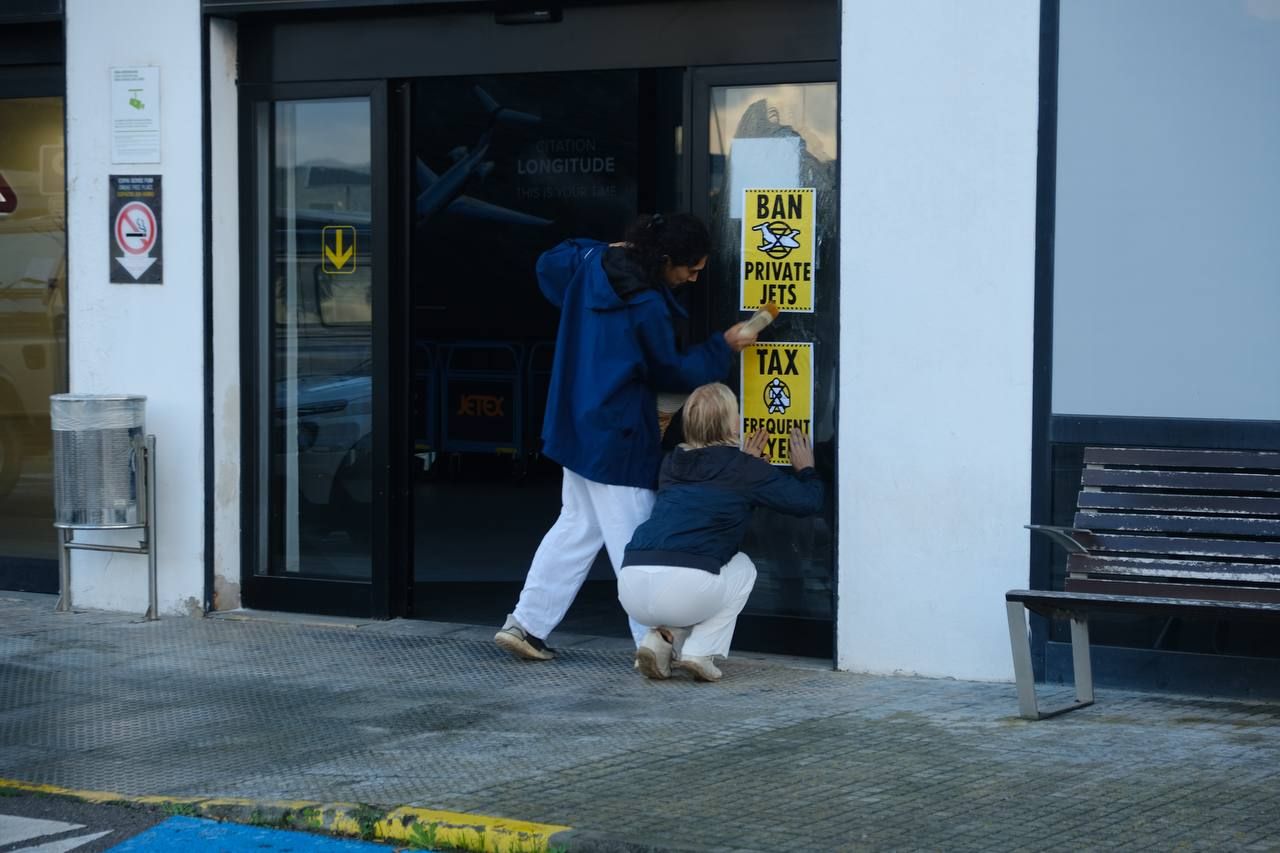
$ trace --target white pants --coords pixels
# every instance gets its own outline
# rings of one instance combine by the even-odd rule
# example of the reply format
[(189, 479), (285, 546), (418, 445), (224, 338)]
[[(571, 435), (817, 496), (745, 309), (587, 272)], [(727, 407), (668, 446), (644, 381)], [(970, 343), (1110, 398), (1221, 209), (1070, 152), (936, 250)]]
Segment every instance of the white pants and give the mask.
[[(545, 536), (535, 554), (518, 602), (512, 616), (523, 629), (544, 641), (564, 617), (586, 577), (602, 546), (606, 548), (616, 574), (621, 565), (625, 549), (637, 527), (649, 518), (655, 501), (655, 491), (640, 488), (600, 484), (565, 469), (563, 473), (562, 508), (559, 518)], [(637, 645), (648, 629), (631, 619), (630, 627)]]
[(727, 656), (738, 616), (745, 606), (757, 576), (754, 563), (740, 551), (716, 574), (694, 568), (661, 566), (628, 566), (619, 573), (619, 600), (633, 620), (649, 626), (671, 628), (674, 636), (677, 656)]

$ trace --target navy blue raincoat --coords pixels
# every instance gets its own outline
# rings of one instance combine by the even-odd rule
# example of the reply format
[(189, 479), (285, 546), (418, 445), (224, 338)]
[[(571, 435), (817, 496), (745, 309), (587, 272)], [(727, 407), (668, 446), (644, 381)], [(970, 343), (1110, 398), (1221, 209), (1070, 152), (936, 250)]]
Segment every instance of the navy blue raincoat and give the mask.
[(676, 344), (672, 317), (686, 315), (666, 285), (637, 280), (621, 281), (617, 263), (610, 264), (613, 280), (602, 263), (606, 251), (623, 254), (599, 241), (567, 240), (539, 257), (537, 275), (543, 295), (562, 312), (542, 434), (545, 454), (569, 470), (597, 483), (655, 489), (662, 457), (656, 399), (657, 391), (687, 392), (705, 383), (724, 380), (732, 368), (734, 353), (719, 333), (682, 354)]

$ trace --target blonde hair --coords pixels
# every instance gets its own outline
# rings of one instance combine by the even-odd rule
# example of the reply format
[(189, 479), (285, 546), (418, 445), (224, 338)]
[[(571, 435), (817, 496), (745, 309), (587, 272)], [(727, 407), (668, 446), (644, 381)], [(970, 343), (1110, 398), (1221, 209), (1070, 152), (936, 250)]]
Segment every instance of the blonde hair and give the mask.
[(683, 421), (684, 442), (680, 446), (685, 449), (696, 449), (714, 446), (738, 446), (739, 442), (737, 434), (738, 418), (738, 401), (733, 392), (723, 383), (710, 383), (696, 388), (689, 396), (684, 406)]

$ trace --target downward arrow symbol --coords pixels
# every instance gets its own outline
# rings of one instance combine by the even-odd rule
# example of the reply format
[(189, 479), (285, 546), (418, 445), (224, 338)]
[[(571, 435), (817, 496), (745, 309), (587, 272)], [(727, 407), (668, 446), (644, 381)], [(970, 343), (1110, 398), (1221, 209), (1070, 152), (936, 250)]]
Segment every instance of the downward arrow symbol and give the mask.
[(354, 245), (347, 247), (344, 252), (343, 244), (344, 242), (343, 237), (345, 228), (337, 228), (335, 234), (335, 247), (331, 248), (327, 246), (324, 247), (324, 253), (331, 263), (335, 268), (341, 270), (351, 258), (355, 249)]

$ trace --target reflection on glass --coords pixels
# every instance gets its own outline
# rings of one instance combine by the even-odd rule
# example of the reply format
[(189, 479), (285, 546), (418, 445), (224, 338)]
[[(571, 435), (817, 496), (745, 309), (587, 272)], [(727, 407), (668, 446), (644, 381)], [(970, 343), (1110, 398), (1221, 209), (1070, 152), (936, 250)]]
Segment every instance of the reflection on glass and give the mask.
[(0, 588), (57, 591), (57, 551), (53, 523), (51, 444), (49, 395), (67, 391), (67, 353), (63, 104), (61, 97), (0, 100)]
[(269, 284), (271, 386), (270, 559), (266, 571), (273, 574), (360, 579), (371, 578), (370, 546), (372, 416), (371, 281), (371, 146), (369, 101), (363, 98), (283, 102), (274, 104), (270, 200), (271, 219)]
[[(814, 436), (818, 468), (829, 483), (834, 481), (833, 452), (838, 325), (837, 206), (837, 166), (836, 83), (820, 83), (759, 86), (714, 87), (711, 92), (710, 138), (711, 220), (714, 254), (708, 267), (713, 327), (724, 327), (739, 320), (742, 207), (743, 188), (813, 187), (816, 191), (818, 231), (815, 259), (815, 312), (810, 314), (783, 313), (761, 340), (813, 342), (815, 363)], [(832, 619), (833, 521), (827, 516), (796, 520), (761, 509), (742, 549), (753, 558), (760, 574), (747, 608), (748, 613), (821, 619)]]

